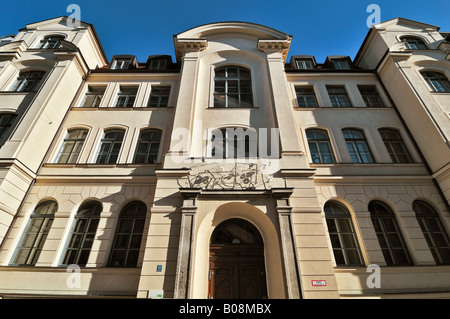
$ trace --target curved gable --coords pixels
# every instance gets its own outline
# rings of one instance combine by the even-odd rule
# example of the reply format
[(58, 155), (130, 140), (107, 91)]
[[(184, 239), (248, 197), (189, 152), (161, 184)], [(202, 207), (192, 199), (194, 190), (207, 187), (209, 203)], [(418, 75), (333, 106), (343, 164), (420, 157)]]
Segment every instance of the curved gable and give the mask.
[(257, 38), (285, 40), (290, 38), (291, 36), (282, 32), (266, 26), (258, 24), (246, 22), (217, 22), (219, 23), (214, 23), (198, 26), (180, 33), (174, 36), (177, 39), (187, 39), (185, 38), (194, 39), (204, 39), (212, 35), (228, 33), (235, 33), (251, 35), (257, 37)]

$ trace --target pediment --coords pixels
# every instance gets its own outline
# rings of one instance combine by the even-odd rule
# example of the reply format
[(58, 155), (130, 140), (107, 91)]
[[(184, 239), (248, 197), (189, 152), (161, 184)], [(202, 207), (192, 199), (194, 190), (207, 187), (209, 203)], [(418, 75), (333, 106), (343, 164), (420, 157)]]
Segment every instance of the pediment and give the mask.
[(221, 34), (241, 34), (250, 35), (260, 39), (274, 39), (285, 40), (291, 37), (287, 34), (266, 26), (258, 24), (246, 22), (220, 22), (218, 23), (212, 23), (199, 26), (180, 33), (174, 36), (178, 39), (196, 39), (194, 38), (202, 39), (206, 39), (211, 36)]
[(420, 22), (399, 17), (398, 18), (392, 19), (376, 25), (375, 28), (380, 30), (395, 31), (438, 31), (440, 27)]
[[(73, 26), (71, 22), (72, 19), (66, 16), (63, 16), (55, 18), (41, 21), (29, 24), (26, 25), (26, 29), (31, 30), (49, 30), (53, 31), (58, 30), (73, 30)], [(84, 28), (90, 27), (90, 24), (86, 23), (82, 21), (76, 21), (79, 22), (80, 27), (86, 27)]]

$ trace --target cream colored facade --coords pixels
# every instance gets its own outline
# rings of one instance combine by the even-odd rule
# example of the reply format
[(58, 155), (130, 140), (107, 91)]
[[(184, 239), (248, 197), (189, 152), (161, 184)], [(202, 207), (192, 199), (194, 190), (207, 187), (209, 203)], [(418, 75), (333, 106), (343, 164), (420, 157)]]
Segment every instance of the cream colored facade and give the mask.
[[(305, 56), (294, 56), (287, 62), (292, 36), (265, 26), (241, 22), (215, 23), (196, 27), (174, 36), (176, 62), (165, 56), (151, 56), (145, 64), (132, 59), (130, 68), (119, 70), (113, 68), (124, 56), (116, 56), (108, 62), (92, 25), (84, 23), (72, 29), (63, 17), (26, 25), (10, 43), (0, 47), (0, 111), (17, 115), (0, 147), (1, 169), (0, 192), (0, 295), (5, 298), (78, 296), (148, 298), (158, 294), (164, 298), (211, 298), (211, 237), (222, 223), (234, 218), (246, 221), (257, 228), (263, 243), (266, 295), (269, 299), (329, 298), (450, 298), (450, 264), (437, 262), (413, 209), (413, 201), (420, 200), (433, 208), (447, 238), (450, 231), (450, 122), (450, 93), (433, 92), (419, 71), (428, 70), (441, 73), (450, 79), (449, 44), (437, 27), (401, 18), (381, 23), (370, 30), (354, 61), (345, 58), (351, 69), (340, 70), (325, 63), (317, 63), (313, 69), (299, 69), (294, 63)], [(213, 130), (227, 127), (262, 130), (278, 129), (280, 156), (231, 159), (218, 163), (211, 155), (211, 135)], [(137, 262), (133, 267), (113, 267), (110, 262), (122, 210), (135, 200), (144, 203), (147, 209)], [(101, 203), (101, 213), (86, 263), (75, 273), (64, 262), (80, 207), (91, 200)], [(329, 201), (343, 204), (353, 225), (353, 234), (361, 255), (360, 265), (342, 265), (336, 258), (324, 207)], [(392, 265), (387, 261), (369, 210), (371, 201), (379, 201), (391, 210), (411, 260), (410, 265)], [(216, 71), (223, 67), (241, 67), (249, 71), (252, 107), (215, 108)], [(53, 220), (34, 263), (20, 264), (15, 263), (37, 206), (50, 200), (58, 204)], [(136, 164), (140, 133), (146, 129), (158, 129), (161, 136), (154, 164)], [(363, 132), (372, 158), (371, 163), (355, 163), (343, 133), (348, 127)], [(327, 134), (333, 162), (316, 163), (307, 135), (309, 129), (320, 129)], [(380, 132), (382, 128), (395, 129), (411, 157), (408, 162), (394, 163)], [(75, 161), (67, 163), (58, 163), (68, 130), (84, 129), (87, 133)], [(122, 130), (123, 138), (114, 163), (97, 163), (108, 129)], [(46, 74), (35, 92), (19, 92), (10, 90), (22, 70), (45, 70)], [(312, 87), (317, 103), (316, 107), (300, 107), (296, 88), (304, 86)], [(330, 86), (344, 88), (352, 107), (336, 107), (328, 90)], [(382, 105), (368, 108), (359, 86), (375, 87)], [(240, 164), (245, 166), (255, 179), (253, 184), (223, 184), (226, 177), (241, 178)], [(132, 107), (116, 107), (119, 93), (130, 87), (137, 87)], [(157, 89), (171, 87), (163, 108), (147, 104)], [(62, 46), (54, 50), (38, 47), (44, 36), (63, 35)], [(100, 103), (86, 108), (85, 95), (93, 87), (103, 87)], [(427, 49), (410, 50), (401, 36), (419, 37), (426, 43)], [(370, 287), (368, 265), (380, 265), (380, 287)], [(436, 244), (448, 254), (449, 242)], [(162, 69), (150, 67), (157, 61), (166, 63)], [(276, 154), (277, 146), (272, 144), (270, 151)], [(206, 182), (205, 171), (212, 172)], [(78, 285), (69, 284), (73, 278)]]

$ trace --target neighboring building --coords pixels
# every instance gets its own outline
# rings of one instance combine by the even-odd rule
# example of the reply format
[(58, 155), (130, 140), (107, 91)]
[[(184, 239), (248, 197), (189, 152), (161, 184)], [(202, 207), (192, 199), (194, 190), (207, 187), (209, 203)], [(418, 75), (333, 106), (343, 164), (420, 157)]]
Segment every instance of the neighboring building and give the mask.
[(151, 55), (145, 63), (130, 55), (116, 55), (108, 62), (92, 24), (83, 23), (75, 29), (62, 17), (26, 25), (10, 42), (0, 47), (0, 162), (0, 294), (3, 298), (73, 296), (159, 298), (450, 298), (450, 121), (450, 44), (438, 27), (401, 18), (378, 24), (370, 30), (353, 62), (348, 56), (330, 56), (320, 64), (312, 56), (294, 55), (286, 62), (292, 36), (268, 27), (246, 22), (227, 22), (202, 25), (174, 36), (176, 62), (166, 55)]

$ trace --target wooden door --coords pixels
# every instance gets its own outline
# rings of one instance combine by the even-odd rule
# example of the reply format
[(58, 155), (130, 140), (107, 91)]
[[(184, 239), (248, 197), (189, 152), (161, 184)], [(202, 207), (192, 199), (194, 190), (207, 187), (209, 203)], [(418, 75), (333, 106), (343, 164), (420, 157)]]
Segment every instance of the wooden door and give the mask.
[(263, 299), (267, 298), (266, 278), (265, 272), (264, 249), (263, 243), (258, 230), (252, 225), (246, 221), (233, 219), (225, 222), (218, 226), (213, 234), (210, 244), (209, 271), (209, 298), (218, 299)]

